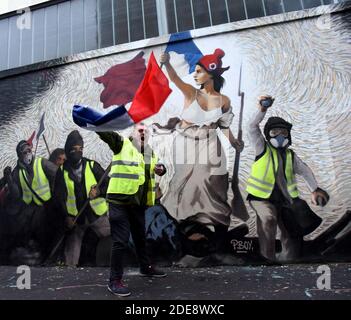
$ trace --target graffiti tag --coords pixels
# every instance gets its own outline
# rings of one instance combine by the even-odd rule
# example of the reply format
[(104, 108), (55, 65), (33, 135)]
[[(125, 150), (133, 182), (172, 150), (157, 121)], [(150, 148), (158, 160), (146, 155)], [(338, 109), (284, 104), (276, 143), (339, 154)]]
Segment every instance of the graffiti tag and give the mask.
[(238, 253), (246, 253), (250, 251), (253, 251), (254, 247), (253, 246), (253, 241), (251, 240), (242, 240), (232, 239), (231, 241), (231, 245), (232, 245), (235, 252)]

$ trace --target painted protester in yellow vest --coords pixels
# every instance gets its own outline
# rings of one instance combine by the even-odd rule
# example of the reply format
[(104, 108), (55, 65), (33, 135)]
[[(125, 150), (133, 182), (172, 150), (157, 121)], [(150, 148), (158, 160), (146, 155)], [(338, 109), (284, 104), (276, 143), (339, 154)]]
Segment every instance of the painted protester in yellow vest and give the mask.
[[(56, 175), (57, 167), (46, 159), (38, 157), (34, 157), (32, 151), (32, 146), (26, 141), (24, 140), (19, 142), (16, 149), (18, 160), (17, 166), (16, 166), (11, 175), (12, 179), (9, 180), (8, 186), (12, 200), (13, 201), (17, 201), (20, 199), (26, 205), (34, 204), (38, 206), (42, 206), (49, 201), (52, 197), (54, 180)], [(10, 167), (7, 171), (8, 172), (12, 171)]]
[[(321, 222), (320, 218), (313, 213), (305, 201), (299, 198), (299, 192), (295, 175), (300, 175), (305, 181), (312, 195), (312, 204), (325, 206), (330, 198), (327, 193), (319, 187), (312, 171), (297, 155), (290, 147), (292, 143), (291, 132), (292, 124), (279, 117), (270, 117), (264, 126), (264, 136), (261, 132), (259, 125), (264, 118), (269, 107), (275, 102), (271, 96), (260, 96), (258, 100), (258, 110), (254, 115), (249, 127), (250, 144), (255, 148), (255, 160), (251, 168), (251, 172), (247, 182), (248, 199), (251, 207), (257, 215), (257, 232), (259, 239), (260, 251), (263, 257), (269, 261), (293, 261), (299, 257), (303, 236), (315, 230)], [(280, 240), (282, 245), (282, 250), (277, 258), (275, 244), (277, 232), (277, 226), (281, 232)]]
[(146, 250), (145, 211), (148, 207), (155, 205), (155, 174), (161, 176), (166, 173), (165, 166), (159, 163), (157, 157), (151, 148), (148, 143), (149, 137), (149, 131), (146, 125), (140, 123), (135, 126), (131, 136), (127, 138), (113, 132), (97, 132), (101, 139), (108, 144), (113, 153), (112, 166), (109, 174), (110, 178), (107, 194), (107, 200), (109, 208), (109, 217), (111, 228), (112, 241), (110, 281), (108, 287), (109, 291), (120, 296), (126, 296), (130, 295), (129, 289), (122, 283), (123, 271), (124, 268), (123, 259), (131, 233), (135, 245), (139, 263), (141, 276), (162, 277), (166, 276), (166, 274), (152, 266)]
[[(16, 167), (12, 170), (11, 167), (6, 167), (4, 171), (4, 178), (7, 188), (7, 192), (4, 205), (5, 209), (4, 214), (8, 216), (4, 221), (3, 227), (6, 232), (6, 247), (9, 254), (16, 247), (25, 247), (28, 251), (24, 252), (35, 252), (37, 257), (34, 261), (40, 262), (46, 255), (51, 248), (52, 242), (56, 239), (63, 219), (57, 213), (53, 208), (53, 188), (57, 167), (46, 159), (38, 157), (34, 157), (32, 150), (32, 146), (29, 142), (22, 140), (17, 144), (16, 151), (18, 159)], [(26, 259), (20, 255), (16, 259)]]
[(108, 182), (108, 178), (104, 179), (98, 189), (96, 186), (104, 174), (103, 168), (95, 161), (83, 157), (83, 152), (84, 142), (79, 132), (75, 130), (68, 135), (65, 145), (65, 151), (67, 159), (57, 173), (55, 187), (55, 197), (62, 211), (66, 217), (66, 224), (67, 228), (72, 230), (66, 240), (65, 247), (65, 264), (71, 266), (76, 266), (79, 260), (82, 241), (86, 230), (90, 228), (101, 238), (108, 236), (110, 233), (110, 228), (107, 216), (108, 207), (105, 198)]

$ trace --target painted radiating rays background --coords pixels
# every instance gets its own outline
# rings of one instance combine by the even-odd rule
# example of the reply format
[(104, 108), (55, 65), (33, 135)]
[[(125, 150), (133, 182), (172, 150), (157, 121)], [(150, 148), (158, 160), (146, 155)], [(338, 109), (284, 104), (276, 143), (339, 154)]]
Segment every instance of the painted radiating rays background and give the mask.
[[(240, 186), (244, 196), (245, 182), (254, 158), (254, 151), (248, 140), (247, 126), (256, 108), (256, 97), (264, 92), (276, 96), (276, 102), (268, 115), (278, 115), (293, 123), (293, 149), (312, 168), (321, 187), (330, 192), (331, 200), (326, 208), (313, 208), (324, 220), (322, 225), (308, 237), (313, 238), (340, 218), (351, 205), (351, 158), (348, 154), (351, 150), (351, 101), (351, 13), (345, 12), (331, 15), (330, 28), (320, 27), (318, 18), (306, 19), (195, 39), (196, 44), (204, 54), (212, 53), (217, 46), (225, 51), (224, 65), (232, 67), (224, 75), (226, 83), (223, 93), (231, 98), (235, 117), (231, 127), (236, 135), (240, 102), (237, 96), (239, 69), (243, 62), (243, 89), (246, 94), (243, 127), (246, 147), (241, 156), (240, 175)], [(72, 121), (71, 113), (73, 104), (82, 104), (102, 108), (100, 97), (103, 87), (92, 79), (102, 75), (112, 66), (132, 59), (139, 51), (130, 51), (42, 70), (0, 80), (0, 120), (1, 170), (8, 165), (14, 166), (16, 157), (15, 148), (19, 140), (28, 138), (37, 127), (42, 113), (46, 112), (45, 135), (51, 149), (64, 146), (67, 134), (76, 127)], [(94, 133), (80, 130), (85, 140), (84, 156), (97, 160), (106, 167), (111, 159), (111, 153), (106, 145), (100, 141)], [(168, 173), (160, 182), (165, 191), (173, 173), (170, 150), (171, 136), (155, 136), (152, 140), (155, 149), (169, 167)], [(148, 121), (165, 123), (169, 117), (179, 114), (182, 108), (183, 100), (178, 90), (172, 85), (174, 91), (161, 112)], [(232, 172), (234, 152), (222, 137), (228, 158), (228, 170)], [(157, 58), (166, 46), (160, 46), (145, 50), (146, 62), (153, 49)], [(299, 179), (299, 186), (303, 197), (310, 199), (306, 185)], [(255, 220), (252, 211), (249, 222), (251, 235), (255, 233)], [(172, 53), (172, 61), (177, 69), (183, 58)], [(38, 149), (38, 155), (48, 156), (42, 141)], [(192, 83), (191, 74), (183, 78)], [(187, 73), (179, 70), (183, 76)]]

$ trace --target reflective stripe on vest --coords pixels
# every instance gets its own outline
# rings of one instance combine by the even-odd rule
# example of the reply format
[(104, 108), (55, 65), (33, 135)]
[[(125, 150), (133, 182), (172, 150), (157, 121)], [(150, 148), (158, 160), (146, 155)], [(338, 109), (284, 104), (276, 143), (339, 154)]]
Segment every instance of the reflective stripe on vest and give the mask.
[[(74, 183), (69, 177), (68, 171), (64, 170), (64, 178), (67, 190), (68, 196), (67, 194), (66, 207), (68, 213), (73, 216), (77, 216), (78, 212), (76, 201), (74, 186)], [(85, 180), (86, 192), (87, 197), (88, 197), (90, 190), (92, 186), (98, 184), (91, 168), (94, 163), (93, 161), (89, 162), (87, 160), (84, 175)], [(93, 200), (90, 200), (89, 203), (90, 206), (96, 215), (101, 216), (105, 214), (108, 209), (106, 200), (100, 197)]]
[[(33, 178), (31, 186), (35, 193), (45, 202), (51, 199), (51, 192), (49, 182), (46, 176), (42, 167), (42, 158), (35, 158), (33, 166)], [(22, 199), (26, 204), (30, 204), (33, 200), (37, 205), (41, 206), (43, 205), (42, 201), (37, 198), (32, 192), (27, 185), (23, 177), (23, 173), (26, 178), (27, 182), (28, 180), (27, 175), (24, 169), (20, 169), (19, 175), (20, 179), (20, 182), (22, 190)]]
[(297, 186), (297, 184), (293, 168), (293, 164), (292, 153), (290, 150), (288, 150), (287, 155), (286, 165), (285, 174), (287, 178), (287, 185), (288, 191), (289, 193), (292, 198), (296, 198), (299, 196), (299, 192)]
[[(277, 150), (270, 147), (267, 143), (266, 150), (263, 156), (252, 164), (251, 175), (247, 182), (247, 187), (246, 191), (250, 194), (263, 199), (268, 199), (271, 195), (274, 188), (275, 182), (275, 176), (277, 172), (278, 168), (278, 157)], [(293, 163), (292, 154), (291, 150), (287, 149), (286, 152), (286, 157), (285, 176), (286, 174), (288, 192), (293, 199), (299, 196), (297, 185), (293, 168)]]
[(158, 161), (157, 157), (153, 154), (151, 159), (150, 168), (150, 179), (148, 184), (147, 201), (146, 205), (148, 206), (152, 206), (155, 204), (156, 192), (156, 186), (155, 175), (154, 170), (156, 165)]
[(143, 155), (133, 146), (132, 142), (128, 139), (123, 139), (123, 145), (121, 151), (117, 154), (113, 156), (112, 165), (109, 176), (110, 176), (110, 180), (107, 193), (110, 194), (120, 194), (131, 195), (136, 194), (138, 190), (140, 185), (144, 184), (145, 180), (145, 165)]
[(32, 201), (32, 193), (31, 191), (24, 180), (23, 175), (23, 173), (26, 178), (28, 182), (28, 179), (26, 173), (24, 169), (20, 169), (19, 172), (19, 176), (22, 192), (22, 199), (28, 206)]
[[(121, 152), (113, 156), (111, 171), (109, 175), (110, 179), (107, 194), (116, 194), (133, 195), (138, 192), (139, 187), (145, 183), (145, 164), (143, 155), (137, 150), (129, 139), (124, 139)], [(153, 154), (151, 159), (150, 170), (150, 180), (148, 184), (147, 201), (147, 205), (150, 206), (154, 205), (155, 201), (155, 176), (154, 171), (157, 161), (157, 157)]]

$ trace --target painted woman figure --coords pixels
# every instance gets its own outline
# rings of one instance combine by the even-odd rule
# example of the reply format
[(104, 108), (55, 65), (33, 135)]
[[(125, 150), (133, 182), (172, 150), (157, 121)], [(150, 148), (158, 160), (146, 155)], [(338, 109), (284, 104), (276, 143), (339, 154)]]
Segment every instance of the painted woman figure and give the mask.
[(182, 81), (170, 63), (170, 57), (168, 53), (161, 54), (160, 62), (165, 65), (170, 79), (181, 91), (184, 96), (184, 108), (179, 119), (171, 119), (165, 128), (175, 130), (176, 132), (173, 145), (173, 152), (174, 174), (169, 184), (169, 188), (161, 201), (173, 217), (180, 222), (187, 239), (195, 241), (206, 239), (217, 234), (219, 230), (226, 231), (230, 222), (231, 209), (227, 201), (228, 181), (228, 174), (225, 154), (220, 142), (216, 129), (220, 128), (233, 147), (241, 153), (244, 144), (235, 138), (230, 128), (234, 116), (229, 98), (220, 93), (224, 83), (222, 75), (230, 67), (222, 68), (222, 59), (225, 54), (223, 50), (217, 48), (213, 54), (204, 56), (197, 63), (194, 75), (194, 79), (200, 89)]

